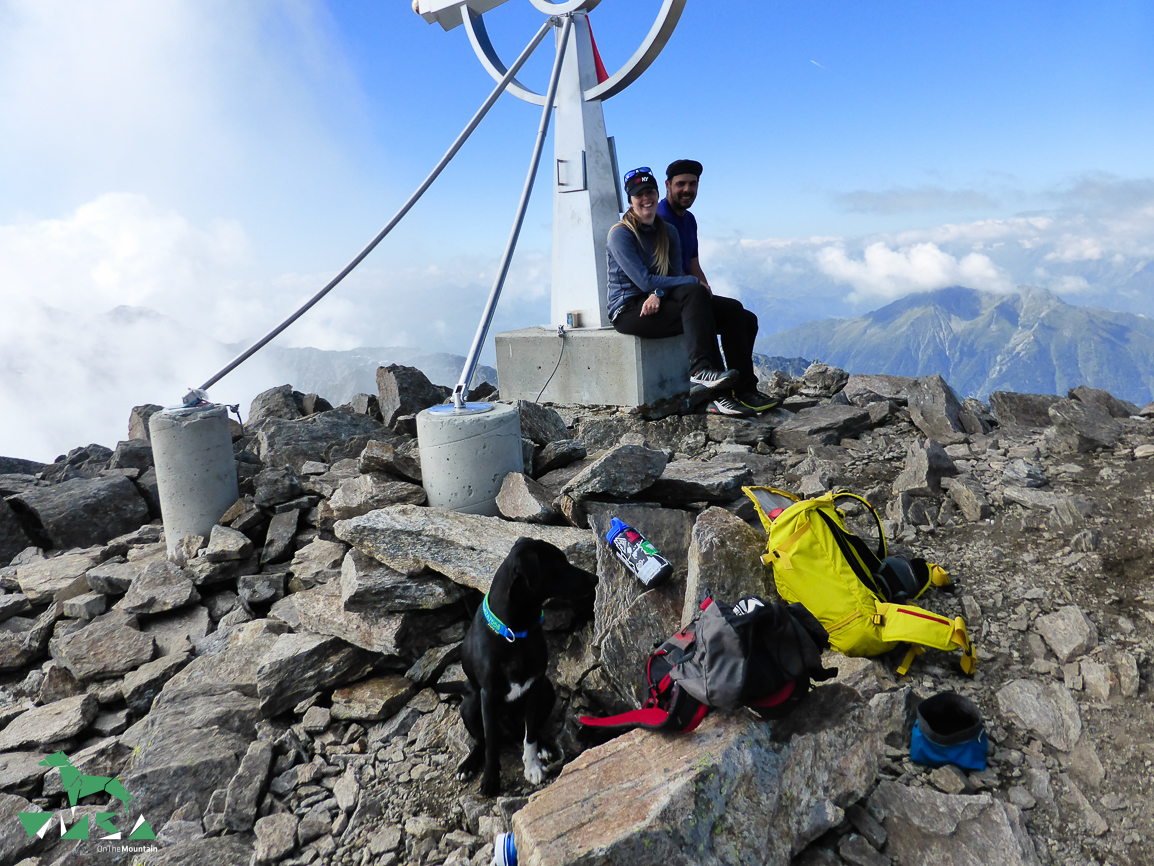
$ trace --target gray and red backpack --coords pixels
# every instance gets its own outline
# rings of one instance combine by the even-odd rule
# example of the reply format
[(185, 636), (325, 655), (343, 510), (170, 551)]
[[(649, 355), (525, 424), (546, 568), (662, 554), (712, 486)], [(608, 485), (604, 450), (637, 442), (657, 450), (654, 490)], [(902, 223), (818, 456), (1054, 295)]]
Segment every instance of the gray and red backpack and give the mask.
[(620, 732), (635, 727), (686, 732), (696, 729), (711, 707), (732, 708), (745, 705), (765, 719), (781, 718), (791, 710), (809, 690), (811, 680), (823, 681), (836, 675), (837, 670), (823, 667), (820, 654), (828, 645), (828, 633), (802, 605), (771, 605), (756, 597), (746, 597), (730, 608), (707, 597), (699, 619), (663, 642), (648, 660), (646, 674), (649, 696), (642, 708), (606, 718), (582, 716), (579, 723), (593, 729)]

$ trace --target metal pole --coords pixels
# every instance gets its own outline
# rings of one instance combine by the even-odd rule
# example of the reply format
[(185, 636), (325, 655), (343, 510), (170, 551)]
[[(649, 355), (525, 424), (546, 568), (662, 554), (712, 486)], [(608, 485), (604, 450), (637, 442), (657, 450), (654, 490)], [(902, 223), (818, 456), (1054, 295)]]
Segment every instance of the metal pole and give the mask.
[(523, 190), (514, 224), (488, 301), (463, 370), (461, 378), (454, 390), (453, 397), (455, 410), (463, 410), (469, 382), (475, 370), (481, 349), (492, 321), (500, 294), (509, 269), (531, 194), (547, 134), (567, 44), (572, 28), (572, 15), (566, 15), (558, 45), (556, 58), (544, 103), (544, 107), (527, 178)]
[[(342, 281), (391, 231), (417, 202), (460, 149), (545, 36), (558, 22), (557, 17), (550, 17), (512, 65), (486, 100), (434, 169), (390, 221), (350, 263), (320, 291), (288, 318), (200, 386), (201, 390), (209, 388), (262, 348), (302, 316)], [(467, 10), (463, 10), (463, 14), (469, 14)]]

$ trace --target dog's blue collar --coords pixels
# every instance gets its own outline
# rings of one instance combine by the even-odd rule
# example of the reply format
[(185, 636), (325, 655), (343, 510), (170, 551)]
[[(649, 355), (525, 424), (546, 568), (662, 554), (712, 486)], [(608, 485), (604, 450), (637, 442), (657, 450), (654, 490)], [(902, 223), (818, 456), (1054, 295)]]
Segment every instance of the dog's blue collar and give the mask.
[[(508, 641), (512, 642), (516, 639), (522, 639), (528, 636), (530, 632), (528, 630), (521, 632), (514, 632), (505, 625), (491, 610), (488, 603), (488, 592), (483, 599), (482, 609), (486, 621), (491, 630), (503, 637)], [(544, 613), (542, 609), (539, 622), (543, 622), (544, 618)]]

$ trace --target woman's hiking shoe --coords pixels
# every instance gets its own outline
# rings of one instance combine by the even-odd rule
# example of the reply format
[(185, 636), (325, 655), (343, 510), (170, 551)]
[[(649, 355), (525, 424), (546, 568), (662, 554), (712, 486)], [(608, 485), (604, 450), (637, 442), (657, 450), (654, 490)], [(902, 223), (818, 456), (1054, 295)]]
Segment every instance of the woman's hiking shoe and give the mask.
[(731, 395), (723, 395), (713, 400), (708, 409), (709, 414), (717, 414), (736, 417), (748, 417), (758, 414), (755, 410), (744, 405)]
[(741, 404), (757, 413), (771, 410), (780, 406), (782, 402), (780, 399), (772, 398), (755, 388), (733, 393), (736, 399)]
[(710, 368), (704, 368), (690, 375), (690, 384), (701, 386), (713, 390), (732, 383), (738, 376), (738, 371), (732, 369), (723, 371)]

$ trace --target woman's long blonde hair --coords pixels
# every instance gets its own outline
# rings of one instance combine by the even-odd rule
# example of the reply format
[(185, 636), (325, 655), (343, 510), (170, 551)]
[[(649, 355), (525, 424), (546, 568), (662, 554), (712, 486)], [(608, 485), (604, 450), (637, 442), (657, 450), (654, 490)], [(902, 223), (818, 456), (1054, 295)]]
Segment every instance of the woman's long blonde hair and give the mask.
[[(657, 232), (654, 255), (654, 267), (658, 275), (668, 276), (670, 271), (669, 242), (668, 234), (664, 222), (660, 216), (655, 216), (654, 228)], [(613, 227), (624, 226), (630, 230), (638, 240), (638, 244), (644, 249), (638, 228), (639, 222), (638, 217), (631, 207)]]

